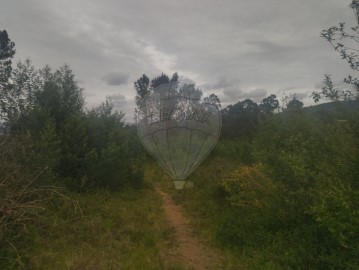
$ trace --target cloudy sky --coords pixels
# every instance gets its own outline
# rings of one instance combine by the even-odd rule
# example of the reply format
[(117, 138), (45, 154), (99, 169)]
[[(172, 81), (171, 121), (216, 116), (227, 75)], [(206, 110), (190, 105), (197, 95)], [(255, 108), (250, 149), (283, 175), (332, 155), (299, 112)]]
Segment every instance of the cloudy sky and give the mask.
[(352, 0), (183, 0), (179, 1), (165, 0), (68, 0), (64, 1), (38, 0), (0, 0), (0, 29), (6, 29), (11, 40), (15, 42), (17, 51), (16, 60), (30, 57), (38, 68), (47, 64), (56, 68), (66, 63), (71, 66), (80, 84), (84, 88), (88, 108), (94, 106), (110, 95), (117, 108), (127, 114), (126, 118), (129, 122), (133, 117), (135, 91), (132, 83), (145, 73), (150, 77), (158, 75), (162, 72), (170, 74), (174, 72), (191, 79), (209, 93), (218, 94), (224, 106), (249, 97), (257, 101), (273, 93), (279, 97), (295, 93), (309, 106), (309, 94), (320, 87), (324, 73), (333, 74), (334, 81), (341, 81), (349, 71), (348, 65), (336, 54), (327, 42), (319, 37), (321, 30), (325, 29), (344, 21), (350, 26), (354, 25), (353, 11), (348, 7)]

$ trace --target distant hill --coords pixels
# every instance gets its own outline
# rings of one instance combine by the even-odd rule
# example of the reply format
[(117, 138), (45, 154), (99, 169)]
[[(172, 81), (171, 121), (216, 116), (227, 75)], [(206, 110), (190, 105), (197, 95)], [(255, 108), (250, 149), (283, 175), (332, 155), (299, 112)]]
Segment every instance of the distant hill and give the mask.
[(332, 102), (324, 103), (307, 107), (303, 108), (304, 110), (309, 112), (312, 111), (318, 111), (318, 110), (326, 112), (332, 112), (338, 110), (338, 108), (340, 109), (344, 109), (350, 111), (355, 111), (359, 110), (359, 101), (341, 101), (337, 102)]
[(348, 118), (348, 116), (353, 114), (354, 113), (358, 113), (359, 115), (359, 101), (341, 101), (337, 102), (330, 102), (311, 106), (303, 108), (303, 112), (310, 115), (331, 121), (336, 120), (344, 120)]

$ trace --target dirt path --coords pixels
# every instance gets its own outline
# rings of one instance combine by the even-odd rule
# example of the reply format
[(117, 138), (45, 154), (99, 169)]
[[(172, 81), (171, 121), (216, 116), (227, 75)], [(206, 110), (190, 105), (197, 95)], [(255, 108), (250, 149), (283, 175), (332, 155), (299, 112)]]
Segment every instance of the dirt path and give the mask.
[(208, 269), (221, 269), (219, 266), (220, 260), (219, 254), (209, 247), (205, 245), (198, 235), (193, 235), (191, 230), (189, 221), (181, 207), (174, 202), (170, 195), (157, 186), (155, 189), (161, 196), (164, 202), (163, 205), (166, 217), (175, 230), (176, 239), (178, 243), (177, 249), (170, 253), (175, 253), (176, 260), (187, 267), (197, 270)]

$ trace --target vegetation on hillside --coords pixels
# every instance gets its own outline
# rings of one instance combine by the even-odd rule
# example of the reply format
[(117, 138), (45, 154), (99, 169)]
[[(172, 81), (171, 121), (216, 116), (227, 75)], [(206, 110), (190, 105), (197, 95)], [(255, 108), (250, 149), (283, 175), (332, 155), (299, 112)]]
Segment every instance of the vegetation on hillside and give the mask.
[[(113, 110), (112, 100), (105, 100), (97, 107), (90, 110), (86, 109), (84, 95), (70, 67), (65, 65), (54, 71), (49, 65), (39, 69), (33, 66), (30, 60), (21, 61), (14, 66), (12, 60), (15, 53), (15, 45), (4, 29), (0, 34), (0, 263), (0, 269), (35, 269), (48, 268), (65, 269), (181, 269), (180, 265), (169, 265), (161, 253), (173, 241), (171, 230), (163, 217), (158, 196), (153, 193), (152, 182), (168, 178), (148, 156), (138, 140), (135, 125), (124, 124), (124, 114)], [(223, 126), (221, 139), (210, 155), (188, 179), (194, 183), (194, 187), (173, 194), (177, 201), (188, 209), (199, 232), (228, 254), (226, 269), (237, 269), (239, 265), (248, 269), (358, 269), (359, 261), (359, 113), (357, 102), (359, 94), (358, 79), (351, 75), (344, 79), (349, 89), (340, 89), (334, 86), (330, 75), (325, 75), (322, 89), (311, 94), (314, 101), (329, 99), (331, 103), (307, 108), (295, 97), (281, 106), (275, 95), (269, 95), (258, 104), (248, 98), (222, 109)], [(346, 30), (345, 23), (322, 32), (322, 37), (330, 43), (355, 73), (359, 69), (358, 57), (354, 49), (344, 45), (345, 40), (358, 43), (358, 26)], [(170, 76), (164, 74), (151, 80), (145, 74), (134, 83), (138, 108), (146, 94), (161, 84), (179, 81), (176, 73)], [(358, 11), (358, 0), (353, 0), (351, 7)], [(216, 95), (210, 95), (211, 100), (220, 101)]]

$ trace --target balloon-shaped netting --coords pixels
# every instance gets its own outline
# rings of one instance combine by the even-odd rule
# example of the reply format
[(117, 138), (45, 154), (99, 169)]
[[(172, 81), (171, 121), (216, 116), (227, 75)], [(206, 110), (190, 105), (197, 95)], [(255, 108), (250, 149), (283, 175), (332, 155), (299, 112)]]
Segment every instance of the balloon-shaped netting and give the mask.
[(184, 84), (177, 82), (164, 84), (149, 92), (142, 102), (137, 115), (137, 125), (139, 136), (144, 146), (152, 156), (170, 175), (174, 179), (182, 180), (188, 177), (210, 152), (217, 142), (220, 134), (221, 124), (220, 106), (218, 98), (215, 95), (205, 96), (203, 92), (192, 84)]

